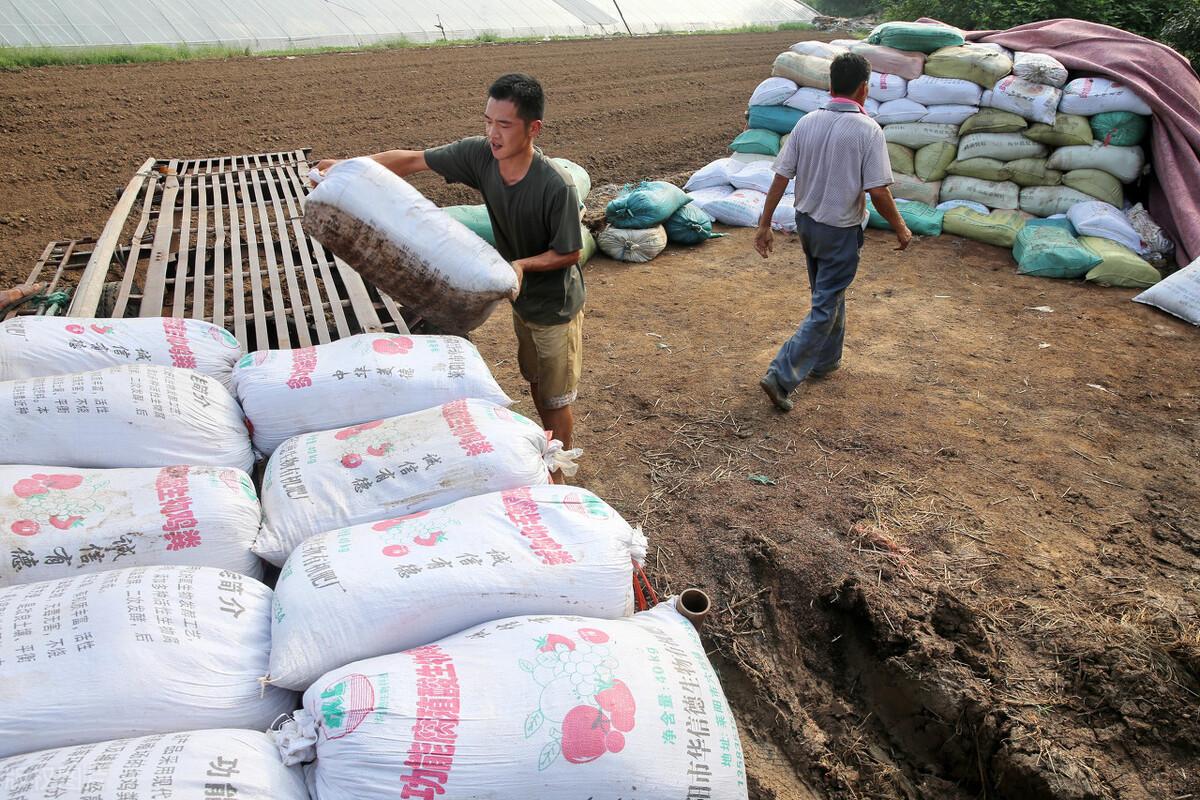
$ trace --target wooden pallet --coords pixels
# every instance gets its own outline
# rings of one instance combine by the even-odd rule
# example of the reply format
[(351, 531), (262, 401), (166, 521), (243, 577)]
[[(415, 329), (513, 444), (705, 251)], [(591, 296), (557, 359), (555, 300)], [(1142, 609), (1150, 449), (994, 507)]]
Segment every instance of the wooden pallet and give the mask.
[[(66, 313), (77, 317), (173, 316), (205, 319), (231, 331), (247, 351), (308, 346), (363, 332), (408, 332), (409, 324), (398, 305), (302, 231), (302, 201), (308, 192), (308, 149), (282, 152), (195, 159), (148, 159), (127, 184), (99, 238), (87, 241), (88, 257)], [(52, 242), (35, 272), (46, 272), (55, 262), (56, 278), (79, 262), (79, 242), (66, 254), (66, 243)]]

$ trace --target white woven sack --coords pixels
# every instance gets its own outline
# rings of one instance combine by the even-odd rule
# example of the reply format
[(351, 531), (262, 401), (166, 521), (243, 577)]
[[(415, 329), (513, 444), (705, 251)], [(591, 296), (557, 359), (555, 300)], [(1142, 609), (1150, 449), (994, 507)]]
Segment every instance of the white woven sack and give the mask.
[(802, 87), (785, 101), (786, 106), (808, 113), (823, 108), (831, 99), (831, 95), (827, 90), (810, 87)]
[(960, 125), (979, 111), (979, 107), (972, 105), (960, 105), (948, 104), (946, 105), (930, 105), (926, 113), (919, 121), (925, 123), (932, 123)]
[[(425, 512), (311, 536), (290, 557), (276, 586), (270, 667), (271, 683), (303, 691), (325, 672), (353, 661), (422, 646), (472, 626), (515, 615), (568, 613), (607, 619), (628, 616), (634, 612), (633, 565), (642, 563), (646, 550), (645, 536), (628, 525), (612, 508), (587, 490), (563, 485), (540, 485), (473, 497)], [(394, 619), (398, 624), (380, 625), (380, 619)]]
[(396, 301), (418, 312), (449, 332), (464, 333), (482, 324), (498, 303), (514, 295), (518, 287), (514, 269), (492, 246), (445, 213), (400, 177), (370, 158), (355, 158), (335, 164), (305, 201), (303, 229)]
[(1091, 145), (1077, 145), (1058, 148), (1051, 155), (1048, 162), (1050, 168), (1066, 171), (1077, 169), (1099, 169), (1112, 175), (1123, 183), (1133, 183), (1143, 174), (1145, 167), (1145, 157), (1143, 149), (1139, 146), (1124, 146), (1108, 145), (1094, 140)]
[(685, 191), (690, 192), (696, 190), (727, 185), (729, 181), (729, 176), (742, 168), (744, 164), (731, 158), (720, 158), (706, 165), (693, 173), (683, 187)]
[(1057, 88), (1063, 87), (1068, 79), (1068, 71), (1061, 62), (1051, 56), (1037, 53), (1019, 52), (1013, 56), (1013, 74), (1022, 79), (1030, 82), (1042, 84)]
[(772, 228), (788, 233), (793, 233), (797, 230), (796, 219), (795, 198), (793, 194), (785, 194), (780, 200), (772, 216)]
[(254, 730), (218, 729), (128, 738), (33, 753), (0, 760), (0, 786), (5, 787), (5, 800), (94, 800), (98, 798), (236, 798), (240, 800), (310, 800), (300, 768), (283, 766), (272, 737)]
[(902, 98), (881, 103), (875, 117), (877, 123), (883, 126), (917, 122), (929, 112), (926, 106), (909, 98)]
[(1011, 181), (998, 182), (978, 179), (962, 176), (949, 176), (942, 181), (940, 197), (941, 201), (962, 200), (980, 204), (990, 209), (1015, 209), (1019, 207), (1020, 187)]
[(868, 97), (864, 103), (864, 109), (868, 115), (873, 119), (877, 118), (881, 107), (881, 103)]
[(664, 250), (668, 242), (668, 238), (664, 225), (659, 225), (645, 229), (626, 229), (608, 225), (596, 238), (598, 247), (605, 255), (616, 260), (634, 263), (645, 263), (650, 261)]
[(1133, 298), (1133, 301), (1153, 306), (1195, 325), (1200, 326), (1200, 258), (1187, 266), (1175, 272)]
[(924, 75), (908, 82), (906, 98), (927, 106), (932, 105), (969, 105), (978, 106), (983, 89), (979, 85), (967, 80), (952, 78), (945, 78)]
[(478, 626), (422, 648), (357, 662), (325, 674), (305, 693), (303, 707), (276, 735), (285, 763), (316, 758), (308, 777), (317, 800), (395, 800), (400, 797), (469, 800), (486, 797), (555, 800), (570, 798), (701, 798), (746, 800), (748, 790), (736, 722), (696, 632), (668, 601), (628, 619), (602, 620), (576, 616), (522, 616)]
[(939, 142), (958, 143), (958, 126), (949, 124), (917, 123), (891, 124), (883, 128), (886, 141), (902, 145), (916, 150), (927, 145)]
[(360, 334), (325, 344), (290, 350), (259, 351), (245, 356), (234, 371), (237, 397), (249, 422), (255, 447), (267, 457), (286, 439), (305, 433), (343, 427), (416, 411), (465, 398), (476, 398), (507, 406), (512, 403), (493, 378), (490, 369), (474, 345), (459, 336)]
[(147, 467), (182, 464), (235, 467), (248, 472), (255, 461), (241, 410), (231, 394), (217, 380), (195, 371), (146, 364), (114, 367), (83, 373), (0, 382), (0, 463), (102, 468)]
[(1141, 255), (1149, 254), (1149, 248), (1122, 212), (1110, 204), (1099, 200), (1074, 204), (1067, 212), (1067, 216), (1078, 234), (1103, 238), (1120, 243), (1129, 249)]
[(758, 106), (781, 105), (798, 90), (797, 84), (789, 79), (780, 77), (770, 77), (761, 82), (753, 92), (749, 101), (749, 106)]
[(872, 71), (869, 80), (869, 97), (881, 103), (892, 100), (902, 99), (906, 96), (908, 81), (897, 75)]
[(1153, 112), (1149, 105), (1130, 88), (1106, 78), (1095, 77), (1073, 79), (1064, 87), (1060, 109), (1063, 113), (1090, 116), (1107, 112), (1124, 111), (1150, 116)]
[(709, 211), (709, 205), (714, 202), (726, 198), (736, 190), (730, 185), (726, 184), (687, 192), (692, 201), (691, 204), (707, 214), (715, 222), (715, 216)]
[(749, 189), (739, 189), (720, 199), (708, 203), (705, 209), (716, 221), (726, 225), (742, 227), (756, 227), (765, 207), (766, 193)]
[(771, 155), (751, 153), (732, 153), (729, 157), (731, 161), (743, 164), (755, 163), (761, 161), (773, 162), (776, 157)]
[(1019, 206), (1021, 210), (1039, 217), (1048, 217), (1060, 214), (1067, 214), (1073, 205), (1095, 201), (1094, 197), (1064, 186), (1027, 187), (1020, 190)]
[(848, 48), (833, 43), (823, 42), (815, 40), (807, 40), (793, 44), (789, 49), (794, 52), (805, 55), (816, 56), (822, 58), (831, 60), (844, 53), (849, 52)]
[(1050, 125), (1054, 124), (1062, 92), (1055, 87), (1022, 79), (1013, 74), (1000, 80), (991, 91), (987, 104), (994, 108), (1014, 113), (1026, 119)]
[(175, 318), (94, 319), (46, 316), (19, 316), (0, 323), (0, 381), (88, 371), (127, 364), (153, 364), (195, 370), (214, 378), (227, 388), (231, 386), (230, 373), (243, 351), (237, 339), (224, 329), (200, 320)]
[[(747, 165), (740, 171), (730, 177), (730, 183), (737, 189), (751, 189), (765, 193), (769, 190), (776, 176), (773, 165), (767, 162), (760, 162), (755, 164)], [(794, 179), (790, 179), (787, 185), (786, 194), (794, 194)]]
[(261, 495), (265, 521), (254, 548), (265, 559), (279, 566), (309, 536), (346, 526), (427, 510), (475, 495), (550, 482), (550, 471), (573, 475), (580, 450), (563, 451), (561, 444), (531, 420), (485, 400), (458, 400), (439, 407), (369, 423), (291, 438), (277, 449), (266, 466)]
[(0, 589), (0, 658), (4, 665), (4, 703), (0, 705), (0, 757), (53, 748), (110, 740), (119, 737), (223, 727), (265, 730), (279, 715), (294, 708), (295, 694), (260, 683), (269, 663), (271, 589), (248, 577), (209, 567), (165, 567), (133, 568)]
[(973, 158), (991, 158), (1006, 162), (1020, 159), (1044, 157), (1048, 151), (1048, 146), (1029, 139), (1019, 133), (970, 133), (963, 137), (959, 143), (957, 161), (963, 161)]
[(262, 573), (261, 561), (249, 550), (261, 524), (261, 509), (250, 477), (239, 469), (185, 466), (156, 469), (84, 470), (37, 466), (0, 466), (0, 551), (6, 555), (0, 563), (0, 587), (136, 566), (165, 565), (215, 566), (259, 579)]

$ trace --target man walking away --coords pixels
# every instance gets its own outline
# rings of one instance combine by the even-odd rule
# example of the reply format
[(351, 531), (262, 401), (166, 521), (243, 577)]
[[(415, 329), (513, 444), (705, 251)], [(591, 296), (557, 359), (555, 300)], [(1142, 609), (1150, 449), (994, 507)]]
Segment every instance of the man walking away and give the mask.
[[(402, 177), (430, 169), (452, 183), (461, 183), (481, 191), (493, 227), (497, 250), (512, 264), (522, 282), (513, 307), (520, 371), (530, 385), (532, 398), (544, 426), (570, 450), (574, 423), (572, 408), (581, 374), (584, 285), (578, 262), (583, 247), (576, 188), (568, 173), (540, 152), (533, 144), (542, 129), (545, 101), (542, 84), (526, 74), (504, 74), (490, 86), (484, 112), (485, 136), (468, 138), (428, 150), (391, 150), (370, 156)], [(336, 162), (327, 159), (317, 166), (322, 172)]]
[(845, 327), (845, 293), (857, 271), (867, 214), (864, 193), (869, 194), (876, 209), (891, 224), (899, 244), (897, 251), (907, 248), (912, 235), (900, 216), (888, 187), (894, 182), (882, 128), (866, 115), (863, 104), (867, 97), (870, 65), (862, 55), (847, 53), (834, 58), (830, 71), (832, 99), (822, 108), (799, 119), (786, 146), (773, 163), (775, 175), (756, 234), (755, 248), (764, 259), (773, 251), (772, 217), (790, 179), (795, 177), (796, 221), (807, 263), (811, 294), (811, 310), (795, 334), (780, 349), (759, 385), (778, 408), (786, 412), (794, 406), (788, 396), (804, 379), (824, 377), (840, 367)]

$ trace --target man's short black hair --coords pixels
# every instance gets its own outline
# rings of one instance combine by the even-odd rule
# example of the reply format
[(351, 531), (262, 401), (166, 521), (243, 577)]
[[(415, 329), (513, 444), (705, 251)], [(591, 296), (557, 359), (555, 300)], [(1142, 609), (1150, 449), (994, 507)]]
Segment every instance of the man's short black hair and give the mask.
[(869, 62), (861, 54), (853, 53), (844, 53), (837, 56), (833, 61), (830, 68), (830, 74), (831, 94), (846, 97), (853, 95), (860, 85), (869, 81), (871, 70)]
[(545, 104), (544, 91), (539, 81), (528, 75), (520, 73), (510, 73), (499, 77), (490, 87), (488, 93), (492, 99), (504, 101), (510, 101), (515, 105), (519, 117), (527, 123), (543, 119)]

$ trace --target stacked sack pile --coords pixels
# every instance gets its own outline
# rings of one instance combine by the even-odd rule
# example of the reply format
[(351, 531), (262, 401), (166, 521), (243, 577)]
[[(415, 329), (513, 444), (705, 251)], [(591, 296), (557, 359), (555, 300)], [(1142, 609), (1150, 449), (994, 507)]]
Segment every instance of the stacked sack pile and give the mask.
[[(1149, 128), (1151, 109), (1130, 90), (1105, 78), (1082, 76), (1071, 79), (1063, 65), (1048, 55), (1010, 52), (997, 45), (966, 43), (960, 30), (938, 25), (893, 22), (879, 25), (865, 41), (800, 42), (776, 58), (771, 77), (759, 84), (750, 99), (747, 128), (731, 143), (732, 157), (713, 162), (695, 173), (686, 186), (694, 203), (727, 225), (756, 225), (772, 176), (770, 166), (799, 118), (828, 101), (830, 60), (845, 51), (860, 53), (872, 64), (866, 112), (883, 127), (895, 180), (891, 190), (909, 227), (919, 235), (939, 235), (943, 231), (1013, 249), (1021, 274), (1087, 279), (1108, 285), (1145, 287), (1161, 277), (1147, 259), (1158, 262), (1172, 246), (1139, 204), (1126, 209), (1125, 186), (1137, 182), (1149, 168), (1142, 144)], [(791, 196), (781, 201), (776, 227), (787, 228)], [(869, 207), (871, 226), (888, 227), (882, 216)]]
[(695, 245), (724, 235), (712, 232), (713, 218), (692, 203), (691, 198), (677, 186), (664, 181), (644, 181), (637, 184), (623, 187), (617, 197), (608, 203), (605, 210), (607, 225), (597, 238), (599, 247), (609, 258), (634, 263), (645, 263), (659, 255), (669, 243)]
[[(736, 724), (685, 608), (655, 599), (641, 570), (647, 543), (603, 499), (551, 477), (574, 473), (578, 451), (567, 452), (511, 404), (467, 339), (453, 336), (364, 334), (316, 346), (244, 353), (228, 332), (197, 320), (18, 318), (0, 325), (0, 784), (8, 797), (469, 798), (495, 794), (550, 799), (584, 792), (616, 796), (633, 783), (650, 796), (748, 796)], [(326, 226), (387, 225), (364, 217), (374, 206), (356, 193), (392, 180), (363, 161), (336, 168), (323, 185)], [(404, 230), (382, 227), (365, 245), (414, 252)], [(450, 256), (409, 262), (410, 269), (449, 270)], [(259, 492), (249, 476), (258, 455), (266, 459)], [(366, 169), (364, 190), (337, 179)], [(262, 560), (280, 567), (274, 590)], [(422, 217), (432, 226), (445, 218), (435, 209)]]

